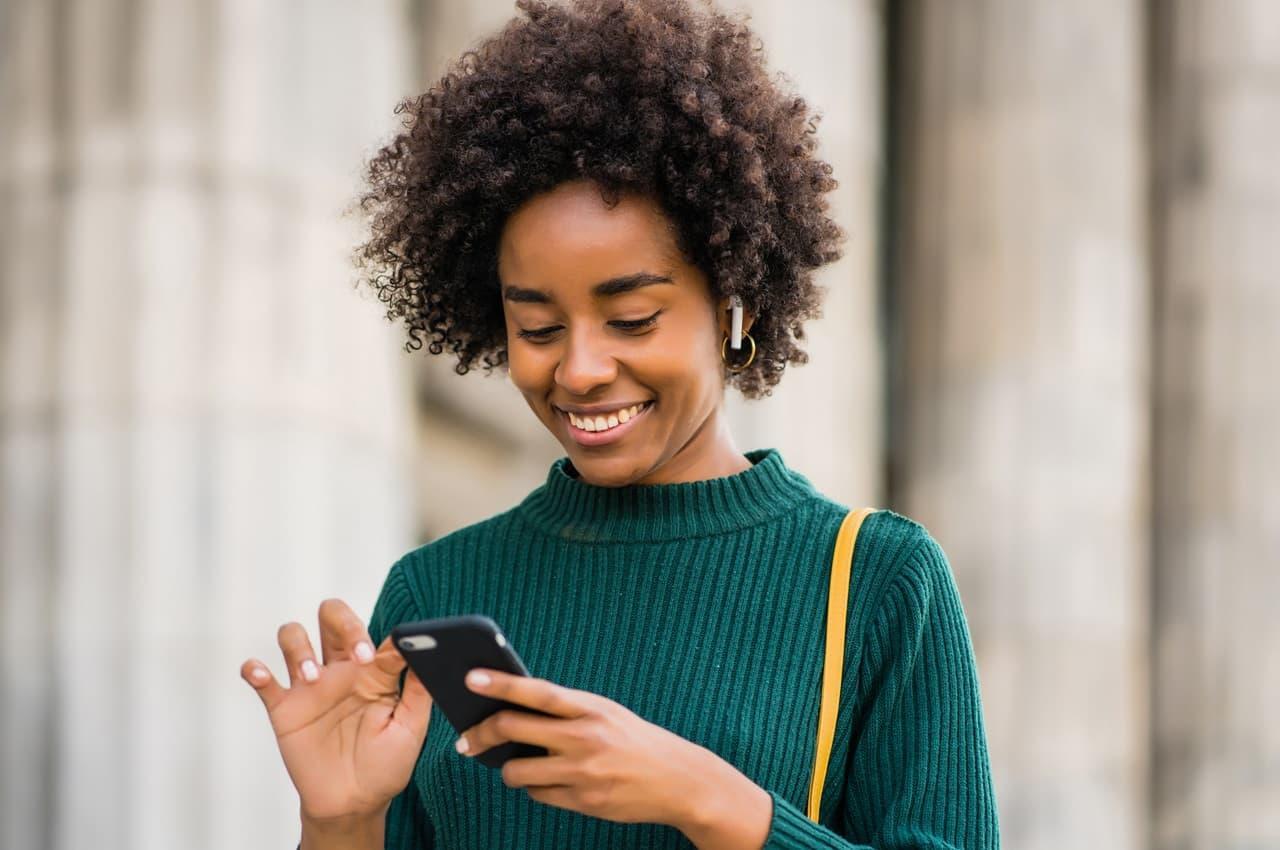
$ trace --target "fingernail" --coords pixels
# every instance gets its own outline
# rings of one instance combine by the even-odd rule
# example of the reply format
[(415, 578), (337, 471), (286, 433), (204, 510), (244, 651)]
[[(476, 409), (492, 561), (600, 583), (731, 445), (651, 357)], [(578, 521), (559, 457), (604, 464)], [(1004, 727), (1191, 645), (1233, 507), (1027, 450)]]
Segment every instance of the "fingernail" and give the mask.
[(258, 667), (252, 669), (250, 675), (253, 680), (260, 682), (267, 680), (267, 672), (262, 668)]
[(468, 674), (468, 683), (474, 686), (484, 687), (490, 683), (490, 676), (484, 672), (474, 671)]
[(358, 659), (362, 662), (369, 662), (374, 656), (374, 652), (371, 646), (368, 642), (361, 641), (356, 644), (355, 653)]
[(304, 679), (309, 682), (314, 682), (318, 677), (318, 669), (315, 663), (312, 659), (307, 659), (302, 662), (300, 666)]
[(465, 737), (459, 737), (455, 743), (456, 750), (460, 753), (465, 753), (469, 749), (469, 745)]

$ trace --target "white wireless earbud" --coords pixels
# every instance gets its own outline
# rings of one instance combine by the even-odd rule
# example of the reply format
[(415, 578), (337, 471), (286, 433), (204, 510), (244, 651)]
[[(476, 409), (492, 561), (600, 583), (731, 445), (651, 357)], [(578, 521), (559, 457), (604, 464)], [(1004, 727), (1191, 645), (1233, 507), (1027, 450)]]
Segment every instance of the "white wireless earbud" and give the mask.
[(735, 294), (730, 298), (731, 314), (731, 325), (730, 346), (736, 350), (741, 348), (742, 337), (743, 307), (740, 296)]

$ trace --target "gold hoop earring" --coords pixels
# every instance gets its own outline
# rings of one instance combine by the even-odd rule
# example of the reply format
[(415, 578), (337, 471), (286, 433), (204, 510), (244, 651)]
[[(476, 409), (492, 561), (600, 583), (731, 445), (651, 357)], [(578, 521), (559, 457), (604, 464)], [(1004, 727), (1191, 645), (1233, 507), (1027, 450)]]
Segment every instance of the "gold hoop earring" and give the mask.
[(721, 356), (727, 367), (731, 372), (740, 372), (746, 369), (754, 359), (756, 352), (756, 345), (753, 339), (749, 333), (744, 332), (744, 335), (750, 344), (750, 354), (747, 360), (743, 363), (737, 366), (730, 364), (726, 356), (726, 347), (729, 340), (728, 334), (725, 336), (722, 345)]

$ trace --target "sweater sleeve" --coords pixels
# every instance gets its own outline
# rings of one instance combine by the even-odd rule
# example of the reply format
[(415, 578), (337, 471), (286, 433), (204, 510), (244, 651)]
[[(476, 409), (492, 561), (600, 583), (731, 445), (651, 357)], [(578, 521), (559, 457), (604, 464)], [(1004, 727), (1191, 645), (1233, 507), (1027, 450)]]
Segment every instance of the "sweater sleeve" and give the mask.
[(999, 831), (975, 660), (967, 624), (947, 558), (935, 540), (921, 527), (897, 574), (887, 585), (864, 639), (857, 684), (860, 724), (854, 728), (846, 770), (841, 834), (811, 821), (802, 809), (772, 790), (773, 816), (763, 850), (822, 848), (850, 850), (999, 850)]
[[(385, 850), (430, 850), (434, 845), (433, 830), (422, 806), (412, 777), (409, 783), (391, 802), (385, 821)], [(375, 647), (381, 644), (394, 626), (421, 618), (413, 600), (404, 572), (406, 559), (401, 558), (391, 569), (376, 602), (368, 624), (369, 634)], [(403, 689), (405, 675), (401, 674), (400, 685)]]

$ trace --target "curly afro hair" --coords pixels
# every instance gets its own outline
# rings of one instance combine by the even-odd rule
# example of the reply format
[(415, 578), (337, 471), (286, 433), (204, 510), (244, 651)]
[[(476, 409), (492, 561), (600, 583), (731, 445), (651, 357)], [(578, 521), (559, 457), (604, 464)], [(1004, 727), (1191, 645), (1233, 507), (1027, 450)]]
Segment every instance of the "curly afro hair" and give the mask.
[(396, 105), (405, 116), (403, 130), (370, 159), (359, 205), (369, 217), (372, 236), (356, 250), (355, 262), (393, 320), (403, 319), (408, 328), (407, 350), (420, 350), (426, 335), (432, 355), (448, 350), (458, 358), (455, 371), (463, 375), (479, 362), (487, 372), (507, 362), (507, 339), (497, 271), (498, 242), (507, 217), (529, 198), (575, 177), (593, 180), (610, 206), (622, 192), (641, 192), (655, 199), (676, 227), (675, 240), (691, 264), (706, 274), (715, 298), (737, 294), (755, 319), (751, 331), (759, 352), (747, 370), (726, 373), (726, 381), (751, 399), (770, 394), (788, 363), (805, 364), (803, 322), (821, 315), (821, 289), (811, 281), (811, 270), (838, 258), (844, 233), (828, 215), (825, 194), (837, 186), (830, 164), (815, 156), (817, 122), (805, 101), (769, 78), (761, 46), (747, 25), (695, 0), (577, 0), (569, 6), (537, 0), (516, 0), (520, 13), (499, 32), (459, 57), (431, 90)]

